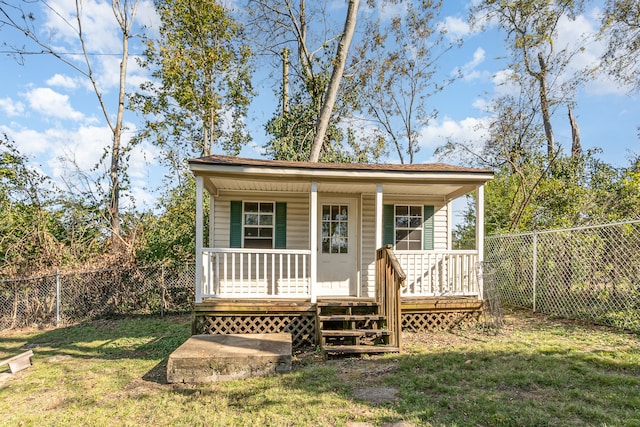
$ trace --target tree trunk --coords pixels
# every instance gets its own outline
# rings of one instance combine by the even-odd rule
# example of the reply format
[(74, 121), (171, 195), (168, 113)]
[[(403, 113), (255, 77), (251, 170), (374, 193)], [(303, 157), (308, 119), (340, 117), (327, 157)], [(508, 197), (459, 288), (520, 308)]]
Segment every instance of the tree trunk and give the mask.
[(282, 53), (283, 57), (283, 71), (282, 94), (282, 110), (284, 116), (289, 112), (289, 57), (288, 59), (289, 52), (289, 48), (284, 48)]
[(120, 246), (121, 240), (120, 232), (119, 203), (119, 192), (120, 156), (123, 116), (124, 112), (126, 75), (128, 56), (128, 35), (123, 27), (123, 45), (122, 59), (120, 65), (118, 103), (116, 121), (113, 136), (113, 143), (111, 156), (110, 173), (111, 192), (110, 196), (109, 207), (110, 224), (112, 235), (112, 245), (116, 248)]
[(336, 55), (336, 59), (330, 82), (316, 125), (316, 132), (313, 139), (311, 149), (310, 161), (314, 163), (318, 161), (329, 123), (346, 62), (347, 55), (355, 29), (359, 0), (350, 0), (346, 17), (345, 22), (344, 30), (339, 43)]
[(547, 144), (547, 156), (549, 159), (553, 158), (555, 150), (555, 145), (549, 110), (549, 103), (547, 93), (547, 65), (540, 51), (538, 54), (538, 60), (540, 67), (540, 72), (537, 77), (539, 82), (540, 90), (540, 99), (541, 109)]
[(580, 157), (582, 150), (580, 140), (580, 134), (578, 125), (573, 114), (571, 105), (568, 105), (568, 115), (571, 127), (572, 133), (572, 140), (571, 157)]

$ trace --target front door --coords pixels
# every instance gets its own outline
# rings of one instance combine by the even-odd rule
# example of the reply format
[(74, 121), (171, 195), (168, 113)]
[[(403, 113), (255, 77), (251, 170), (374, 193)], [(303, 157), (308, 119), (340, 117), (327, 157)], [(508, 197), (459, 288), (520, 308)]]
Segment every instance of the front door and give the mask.
[(319, 236), (317, 286), (319, 296), (355, 296), (357, 288), (357, 206), (356, 199), (334, 198), (334, 199), (319, 199)]

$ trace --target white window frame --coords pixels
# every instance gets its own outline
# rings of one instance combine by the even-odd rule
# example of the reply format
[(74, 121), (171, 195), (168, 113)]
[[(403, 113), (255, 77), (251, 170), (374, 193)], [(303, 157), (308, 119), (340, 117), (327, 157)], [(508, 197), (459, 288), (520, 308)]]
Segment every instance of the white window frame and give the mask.
[[(394, 225), (394, 250), (400, 251), (419, 250), (423, 250), (424, 246), (424, 205), (408, 204), (394, 204), (393, 227)], [(411, 215), (411, 207), (418, 207), (420, 210), (420, 224), (416, 227), (397, 227), (397, 219), (399, 215), (397, 215), (397, 207), (407, 207), (407, 215), (410, 225)], [(408, 230), (409, 234), (413, 231), (419, 231), (419, 249), (413, 249), (405, 248), (399, 249), (398, 247), (397, 230)], [(406, 245), (409, 246), (411, 242), (417, 242), (417, 240), (409, 240)]]
[[(275, 248), (275, 233), (276, 211), (276, 201), (267, 201), (263, 200), (259, 201), (253, 200), (242, 200), (242, 247), (246, 249), (245, 228), (247, 227), (260, 229), (271, 228), (271, 249)], [(257, 214), (259, 219), (261, 214), (260, 209), (260, 204), (272, 204), (272, 209), (271, 214), (272, 220), (270, 225), (259, 225), (259, 220), (257, 225), (250, 224), (246, 224), (246, 214)], [(258, 212), (247, 212), (245, 208), (247, 203), (258, 203)], [(258, 237), (249, 237), (249, 241), (268, 240), (268, 238), (262, 238)]]

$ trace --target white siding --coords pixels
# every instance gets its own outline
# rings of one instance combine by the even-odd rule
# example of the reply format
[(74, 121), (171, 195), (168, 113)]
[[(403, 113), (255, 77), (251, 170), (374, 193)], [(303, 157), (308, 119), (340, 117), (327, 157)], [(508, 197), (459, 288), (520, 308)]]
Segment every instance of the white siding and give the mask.
[[(366, 297), (368, 296), (373, 297), (375, 290), (375, 246), (375, 196), (371, 195), (365, 195), (362, 199), (362, 231), (363, 235), (362, 242), (362, 296)], [(435, 210), (434, 225), (434, 250), (447, 250), (448, 235), (447, 212), (447, 206), (443, 201), (425, 200), (419, 200), (395, 197), (384, 197), (383, 205), (391, 204), (428, 205), (433, 205)]]
[(287, 249), (309, 249), (309, 196), (305, 194), (243, 193), (236, 194), (226, 194), (215, 199), (215, 222), (213, 247), (222, 248), (229, 248), (230, 218), (230, 201), (235, 200), (242, 201), (287, 202)]

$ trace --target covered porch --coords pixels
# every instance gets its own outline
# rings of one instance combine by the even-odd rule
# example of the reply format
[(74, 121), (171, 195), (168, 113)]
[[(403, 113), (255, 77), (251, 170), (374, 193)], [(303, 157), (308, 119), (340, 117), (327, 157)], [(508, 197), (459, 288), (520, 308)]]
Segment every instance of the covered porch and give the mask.
[[(239, 319), (244, 324), (260, 314), (282, 324), (292, 319), (308, 326), (296, 327), (318, 338), (322, 307), (332, 306), (332, 316), (338, 316), (336, 307), (346, 307), (340, 319), (370, 303), (379, 311), (392, 310), (397, 318), (396, 333), (402, 328), (401, 307), (406, 306), (407, 314), (418, 315), (421, 307), (447, 306), (477, 312), (482, 302), (483, 284), (476, 267), (482, 261), (484, 234), (484, 183), (493, 177), (491, 171), (438, 164), (408, 165), (372, 165), (307, 163), (245, 159), (223, 156), (210, 156), (189, 161), (196, 180), (196, 290), (194, 333), (214, 332), (226, 328), (214, 325), (223, 317), (228, 324)], [(452, 201), (474, 191), (476, 195), (476, 247), (472, 250), (452, 250)], [(394, 284), (381, 271), (380, 252), (394, 258)], [(381, 307), (388, 300), (397, 301), (398, 307)], [(366, 322), (353, 324), (354, 331), (370, 324)], [(264, 332), (245, 325), (237, 328)], [(265, 326), (276, 333), (278, 326)]]

